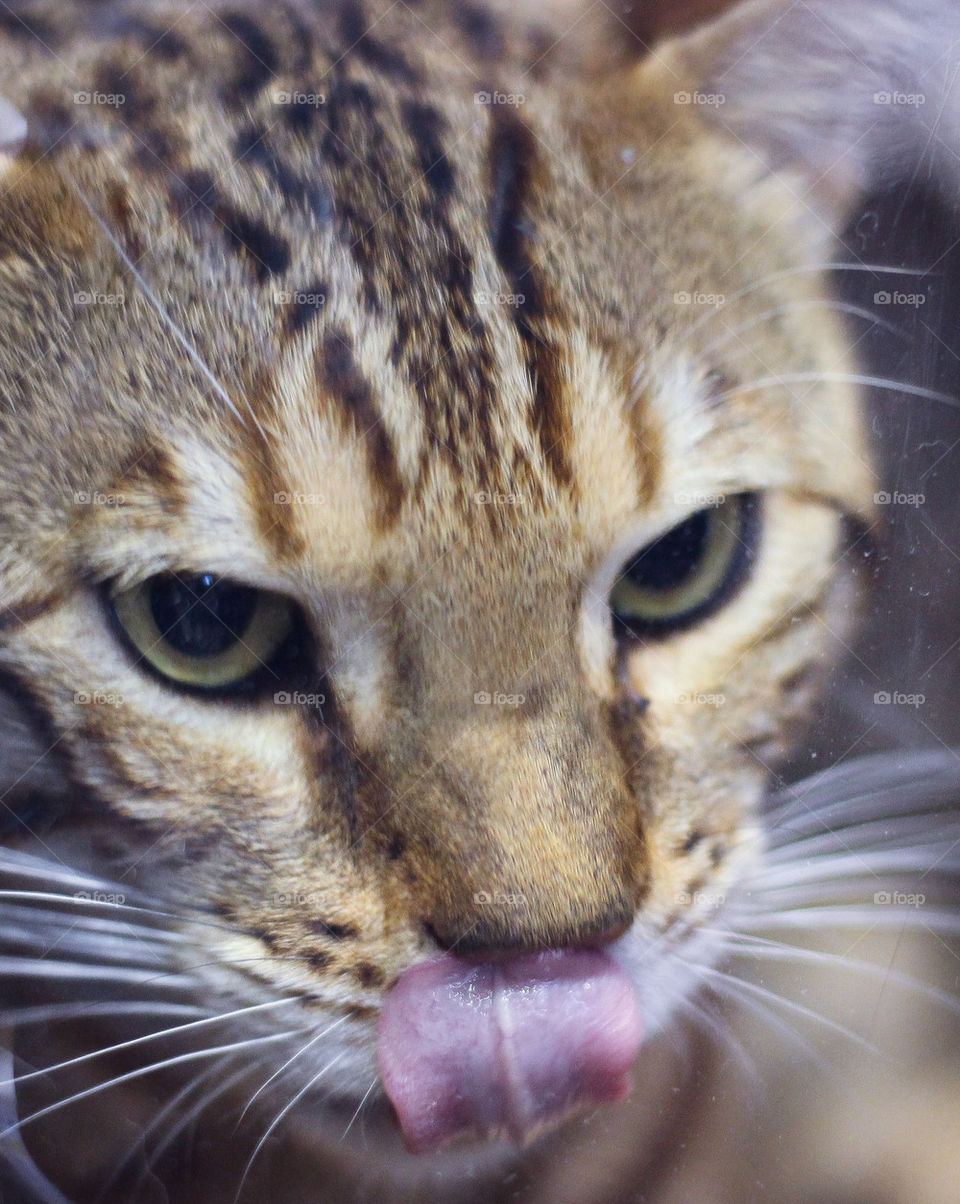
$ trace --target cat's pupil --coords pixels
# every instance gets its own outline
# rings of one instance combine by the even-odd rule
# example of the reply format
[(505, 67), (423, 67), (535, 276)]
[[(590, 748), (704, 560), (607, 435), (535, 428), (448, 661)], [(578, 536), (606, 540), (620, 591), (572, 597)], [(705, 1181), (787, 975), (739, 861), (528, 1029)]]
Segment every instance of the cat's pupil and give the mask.
[(220, 579), (211, 574), (192, 575), (169, 575), (156, 577), (150, 587), (150, 606), (155, 623), (169, 645), (184, 655), (194, 657), (216, 656), (234, 645), (248, 627), (256, 606), (257, 590)]
[(683, 584), (700, 562), (706, 549), (713, 511), (700, 510), (644, 549), (626, 570), (626, 576), (637, 586), (646, 589), (667, 591)]

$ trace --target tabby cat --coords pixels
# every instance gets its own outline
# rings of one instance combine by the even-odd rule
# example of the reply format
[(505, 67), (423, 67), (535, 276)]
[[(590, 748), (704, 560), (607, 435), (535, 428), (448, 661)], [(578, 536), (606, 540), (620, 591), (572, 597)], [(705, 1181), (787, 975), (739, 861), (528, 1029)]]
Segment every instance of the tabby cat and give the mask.
[[(537, 1152), (585, 1123), (610, 1124), (634, 1079), (651, 1117), (664, 1108), (646, 1056), (712, 982), (735, 934), (759, 931), (769, 829), (810, 840), (825, 827), (796, 791), (765, 819), (761, 801), (849, 632), (878, 541), (875, 474), (850, 338), (826, 271), (855, 257), (835, 240), (863, 191), (895, 171), (934, 171), (951, 201), (960, 136), (956, 6), (927, 0), (753, 0), (677, 36), (654, 39), (639, 5), (542, 7), (433, 0), (15, 0), (0, 11), (0, 343), (1, 1021), (7, 1033), (2, 1199), (175, 1201), (521, 1198)], [(944, 803), (957, 783), (956, 761), (944, 753), (912, 766), (901, 782)], [(937, 860), (924, 837), (908, 866), (890, 853), (883, 889)], [(603, 1199), (653, 1198), (652, 1180), (605, 1185)], [(875, 890), (872, 874), (851, 873), (860, 897)]]

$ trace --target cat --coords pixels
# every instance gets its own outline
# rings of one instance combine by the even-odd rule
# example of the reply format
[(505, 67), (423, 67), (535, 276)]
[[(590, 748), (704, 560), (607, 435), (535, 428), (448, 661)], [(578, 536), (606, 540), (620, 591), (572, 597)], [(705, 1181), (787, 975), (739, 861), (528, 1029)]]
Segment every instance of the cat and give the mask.
[[(916, 895), (925, 875), (923, 923), (954, 930), (935, 883), (956, 866), (947, 814), (959, 781), (952, 752), (860, 763), (790, 786), (775, 775), (798, 747), (831, 665), (852, 637), (879, 548), (878, 479), (860, 387), (878, 381), (857, 365), (827, 269), (867, 267), (836, 240), (869, 187), (912, 171), (933, 176), (947, 205), (957, 202), (956, 5), (752, 0), (656, 41), (636, 13), (472, 3), (244, 0), (193, 7), (171, 0), (25, 0), (0, 13), (0, 430), (0, 677), (2, 681), (1, 1018), (7, 1037), (3, 1190), (49, 1200), (536, 1199), (536, 1176), (578, 1134), (602, 1131), (644, 1096), (647, 1142), (669, 1150), (649, 1059), (708, 987), (752, 1000), (722, 969), (729, 953), (757, 948), (785, 881), (812, 892), (845, 849), (878, 846), (868, 868), (844, 876), (855, 897)], [(604, 1181), (601, 1199), (656, 1190), (650, 1168), (639, 1183)], [(919, 923), (916, 906), (902, 900), (883, 923)], [(875, 831), (896, 819), (906, 856)], [(904, 382), (902, 392), (936, 401), (940, 391)]]

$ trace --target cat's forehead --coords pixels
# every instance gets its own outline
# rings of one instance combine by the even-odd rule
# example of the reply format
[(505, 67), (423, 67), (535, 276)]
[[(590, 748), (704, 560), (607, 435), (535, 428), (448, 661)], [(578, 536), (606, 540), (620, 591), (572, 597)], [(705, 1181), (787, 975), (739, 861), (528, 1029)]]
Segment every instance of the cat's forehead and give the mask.
[[(347, 2), (302, 12), (292, 7), (268, 29), (253, 7), (187, 14), (157, 5), (154, 20), (96, 26), (76, 61), (29, 58), (14, 91), (31, 124), (26, 159), (10, 193), (2, 235), (9, 321), (7, 393), (23, 418), (57, 426), (76, 442), (76, 489), (104, 487), (171, 451), (182, 465), (185, 435), (245, 464), (265, 507), (259, 522), (295, 543), (297, 527), (387, 528), (404, 516), (463, 513), (476, 522), (478, 496), (522, 496), (530, 514), (559, 514), (603, 542), (652, 492), (658, 471), (704, 486), (703, 464), (724, 462), (723, 446), (704, 449), (728, 410), (719, 387), (704, 407), (711, 362), (693, 357), (688, 331), (707, 344), (710, 314), (681, 303), (729, 271), (730, 288), (781, 262), (755, 254), (751, 229), (723, 204), (675, 108), (633, 97), (628, 118), (613, 120), (615, 98), (566, 90), (528, 36), (455, 9), (389, 12), (370, 30)], [(283, 493), (325, 496), (324, 519), (278, 508)], [(66, 5), (56, 20), (91, 23), (81, 6)], [(789, 333), (766, 356), (799, 357)], [(34, 348), (57, 338), (57, 372)], [(743, 473), (717, 486), (744, 487)]]

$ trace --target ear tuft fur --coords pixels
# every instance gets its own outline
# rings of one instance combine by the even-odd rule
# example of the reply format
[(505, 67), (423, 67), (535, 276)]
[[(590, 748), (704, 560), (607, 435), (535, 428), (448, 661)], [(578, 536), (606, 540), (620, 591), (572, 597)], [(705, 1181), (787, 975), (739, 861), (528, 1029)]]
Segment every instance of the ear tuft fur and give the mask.
[(725, 15), (684, 36), (665, 41), (639, 70), (663, 72), (661, 85), (702, 100), (696, 109), (710, 124), (759, 153), (770, 171), (800, 171), (810, 203), (838, 226), (858, 197), (873, 185), (928, 173), (953, 204), (960, 200), (960, 0), (746, 0)]
[(5, 98), (0, 97), (0, 169), (17, 155), (22, 147), (27, 135), (27, 124), (26, 120), (19, 110)]

